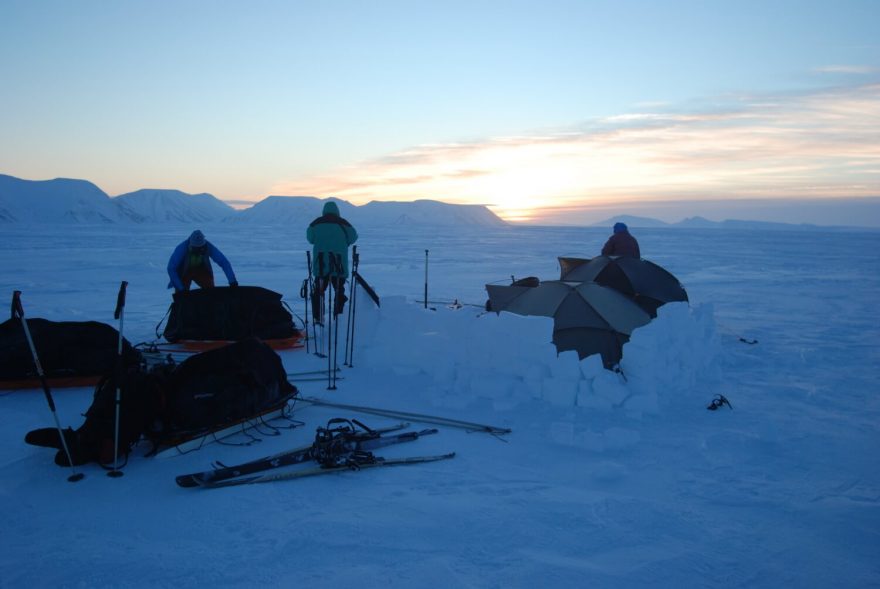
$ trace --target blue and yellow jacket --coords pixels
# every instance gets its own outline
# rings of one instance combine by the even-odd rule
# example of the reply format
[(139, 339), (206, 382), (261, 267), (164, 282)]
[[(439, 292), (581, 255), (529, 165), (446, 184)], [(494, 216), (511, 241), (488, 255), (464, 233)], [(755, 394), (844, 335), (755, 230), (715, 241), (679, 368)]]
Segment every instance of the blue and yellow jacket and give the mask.
[(180, 243), (172, 253), (167, 266), (167, 271), (170, 278), (168, 288), (173, 287), (177, 290), (183, 290), (183, 285), (181, 278), (189, 267), (205, 264), (210, 267), (210, 261), (215, 262), (224, 272), (230, 284), (237, 281), (230, 263), (223, 253), (209, 241), (205, 241), (207, 248), (204, 255), (189, 255), (189, 238)]

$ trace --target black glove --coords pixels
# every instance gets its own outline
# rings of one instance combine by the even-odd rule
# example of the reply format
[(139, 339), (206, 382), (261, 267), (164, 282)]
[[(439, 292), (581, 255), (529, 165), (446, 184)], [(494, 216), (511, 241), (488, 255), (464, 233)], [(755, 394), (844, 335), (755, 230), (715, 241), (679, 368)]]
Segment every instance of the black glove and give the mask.
[(237, 281), (233, 281), (229, 283), (230, 288), (231, 287), (236, 287), (238, 286), (238, 282)]

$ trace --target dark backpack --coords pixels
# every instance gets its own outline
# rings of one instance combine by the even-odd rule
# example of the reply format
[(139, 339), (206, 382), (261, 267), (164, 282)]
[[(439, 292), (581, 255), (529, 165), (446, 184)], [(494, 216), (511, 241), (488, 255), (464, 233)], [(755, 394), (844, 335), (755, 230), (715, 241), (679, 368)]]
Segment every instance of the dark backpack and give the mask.
[(256, 415), (280, 405), (296, 393), (296, 388), (287, 381), (287, 376), (280, 357), (266, 344), (255, 338), (249, 338), (226, 346), (190, 357), (178, 366), (172, 373), (163, 416), (164, 434), (166, 438), (174, 438), (212, 429)]
[[(165, 364), (129, 369), (120, 379), (120, 418), (118, 455), (120, 459), (126, 457), (135, 443), (144, 437), (154, 444), (154, 449), (228, 426), (285, 404), (298, 391), (288, 380), (280, 358), (268, 345), (251, 338), (193, 356), (179, 364)], [(85, 414), (85, 422), (76, 430), (64, 430), (74, 464), (97, 462), (103, 465), (113, 464), (114, 452), (117, 378), (109, 375), (97, 385), (91, 405)], [(68, 464), (55, 427), (31, 431), (25, 439), (29, 444), (59, 448), (55, 461), (62, 466)]]
[[(90, 376), (99, 377), (114, 371), (118, 357), (119, 332), (110, 325), (94, 321), (80, 322), (56, 322), (38, 318), (28, 318), (27, 324), (45, 375), (49, 379)], [(0, 380), (36, 379), (37, 375), (32, 354), (22, 326), (20, 319), (10, 319), (0, 324)], [(122, 354), (124, 365), (137, 365), (139, 353), (123, 338)]]
[(249, 337), (257, 337), (264, 340), (290, 338), (300, 333), (294, 325), (292, 315), (284, 306), (281, 294), (261, 287), (251, 286), (218, 287), (185, 291), (175, 293), (163, 335), (170, 343), (182, 340), (239, 340)]

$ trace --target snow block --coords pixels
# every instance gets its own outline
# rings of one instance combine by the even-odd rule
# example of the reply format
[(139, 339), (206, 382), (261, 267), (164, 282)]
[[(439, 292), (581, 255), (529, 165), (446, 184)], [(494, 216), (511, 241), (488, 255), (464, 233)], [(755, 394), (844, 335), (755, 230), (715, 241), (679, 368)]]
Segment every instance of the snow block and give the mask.
[(578, 391), (576, 397), (576, 405), (580, 407), (604, 411), (612, 410), (612, 403), (606, 399), (596, 394), (593, 388), (593, 380), (583, 380), (578, 383)]
[(596, 355), (589, 356), (581, 361), (579, 367), (583, 378), (590, 380), (600, 375), (604, 374), (606, 370), (603, 365), (602, 360), (600, 355), (596, 354)]
[(613, 407), (620, 407), (624, 401), (631, 393), (627, 386), (620, 382), (620, 377), (616, 374), (606, 370), (605, 373), (593, 379), (592, 386), (593, 394), (607, 402)]
[(550, 363), (549, 368), (551, 373), (554, 378), (563, 378), (573, 380), (579, 380), (581, 376), (580, 362), (576, 351), (566, 351), (558, 354), (555, 362)]
[(578, 389), (578, 380), (571, 378), (559, 378), (549, 377), (542, 380), (542, 398), (547, 402), (554, 406), (561, 407), (574, 407)]
[(502, 373), (492, 372), (488, 373), (482, 373), (476, 376), (471, 379), (470, 387), (474, 396), (485, 397), (492, 399), (500, 399), (510, 396), (510, 392), (514, 381), (508, 376)]

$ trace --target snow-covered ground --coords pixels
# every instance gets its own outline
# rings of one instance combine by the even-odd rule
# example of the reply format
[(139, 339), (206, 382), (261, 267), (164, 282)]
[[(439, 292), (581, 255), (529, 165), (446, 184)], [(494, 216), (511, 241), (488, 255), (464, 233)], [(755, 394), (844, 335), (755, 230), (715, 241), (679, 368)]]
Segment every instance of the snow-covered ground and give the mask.
[[(383, 298), (381, 310), (359, 298), (353, 368), (345, 367), (334, 392), (322, 381), (293, 381), (305, 396), (453, 417), (513, 428), (504, 438), (454, 429), (379, 452), (388, 457), (456, 451), (451, 461), (217, 490), (180, 489), (173, 476), (210, 467), (211, 460), (233, 463), (308, 443), (328, 417), (355, 417), (376, 426), (393, 421), (299, 404), (294, 415), (307, 425), (249, 446), (212, 445), (183, 456), (161, 459), (132, 456), (121, 479), (110, 479), (95, 464), (84, 467), (85, 479), (73, 485), (52, 461), (54, 451), (28, 446), (22, 441), (27, 430), (52, 424), (43, 394), (34, 389), (0, 394), (0, 587), (328, 587), (860, 587), (880, 585), (880, 352), (880, 327), (874, 302), (880, 298), (880, 232), (758, 231), (641, 229), (636, 232), (645, 257), (672, 271), (686, 286), (692, 304), (668, 305), (624, 347), (624, 379), (570, 353), (557, 356), (551, 342), (552, 320), (483, 313), (484, 284), (528, 276), (558, 278), (557, 256), (595, 256), (608, 234), (604, 229), (552, 228), (450, 229), (360, 227), (361, 272)], [(124, 334), (133, 343), (155, 339), (155, 327), (171, 302), (164, 268), (172, 248), (194, 228), (7, 226), (0, 240), (0, 294), (20, 290), (27, 317), (110, 322), (120, 280), (129, 281)], [(246, 228), (227, 224), (202, 228), (232, 261), (240, 282), (282, 291), (295, 312), (304, 313), (299, 291), (305, 272), (303, 227)], [(78, 427), (91, 400), (91, 389), (54, 390), (61, 423)], [(290, 373), (324, 368), (326, 361), (300, 350), (281, 354)], [(729, 397), (734, 409), (705, 410), (716, 393)], [(430, 310), (421, 303), (427, 248)], [(454, 311), (446, 303), (457, 299), (467, 305)]]

